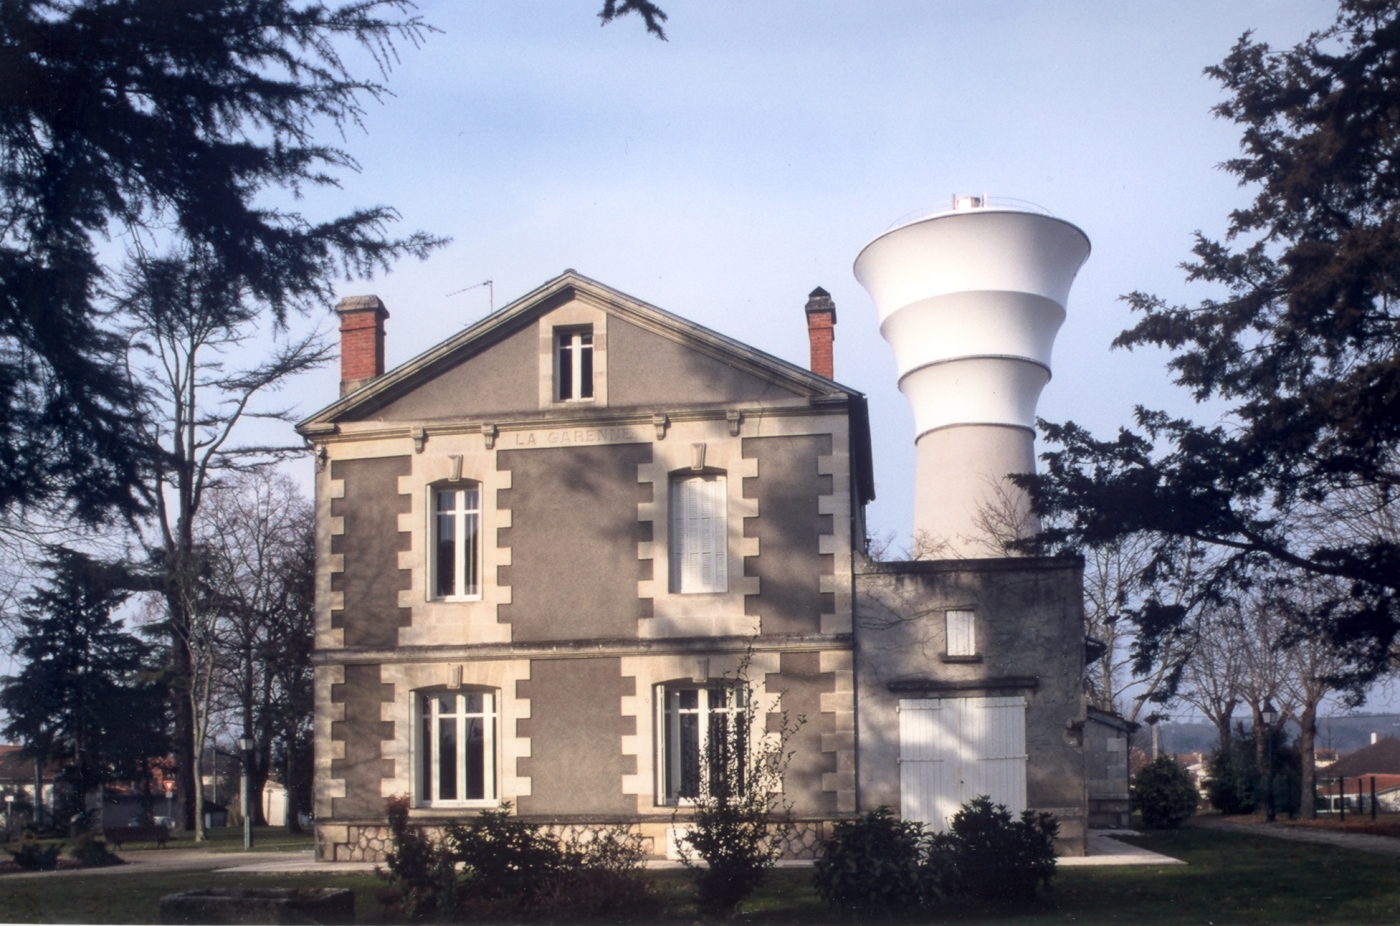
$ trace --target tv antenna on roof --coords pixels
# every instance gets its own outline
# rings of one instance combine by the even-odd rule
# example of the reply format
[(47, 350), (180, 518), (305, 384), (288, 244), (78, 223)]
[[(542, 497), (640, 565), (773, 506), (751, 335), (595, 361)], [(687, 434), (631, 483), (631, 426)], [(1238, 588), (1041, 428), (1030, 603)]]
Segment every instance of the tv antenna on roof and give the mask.
[(447, 294), (447, 297), (449, 297), (484, 286), (488, 287), (489, 295), (489, 310), (494, 312), (494, 281), (489, 279), (480, 283), (469, 286)]

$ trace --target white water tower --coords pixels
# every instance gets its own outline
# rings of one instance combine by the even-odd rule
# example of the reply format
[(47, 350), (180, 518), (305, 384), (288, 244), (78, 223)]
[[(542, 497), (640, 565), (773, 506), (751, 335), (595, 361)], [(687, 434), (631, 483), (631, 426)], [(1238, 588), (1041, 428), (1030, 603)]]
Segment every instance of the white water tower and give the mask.
[(882, 335), (894, 349), (900, 387), (915, 412), (917, 457), (914, 528), (916, 544), (937, 558), (1000, 556), (1007, 531), (1025, 536), (1038, 531), (1024, 494), (1006, 478), (1008, 474), (1034, 472), (1035, 405), (1050, 376), (1053, 340), (1065, 317), (1070, 286), (1091, 249), (1087, 236), (1076, 226), (1045, 214), (989, 205), (983, 197), (955, 197), (952, 208), (898, 226), (874, 239), (858, 254), (853, 272), (877, 305)]

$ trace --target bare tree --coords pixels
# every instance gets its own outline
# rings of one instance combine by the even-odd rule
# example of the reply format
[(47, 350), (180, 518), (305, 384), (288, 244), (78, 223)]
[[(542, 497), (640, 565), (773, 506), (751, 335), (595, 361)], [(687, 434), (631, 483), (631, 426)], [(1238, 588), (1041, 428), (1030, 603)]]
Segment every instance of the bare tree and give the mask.
[(1143, 569), (1149, 559), (1153, 537), (1138, 534), (1113, 544), (1085, 550), (1084, 598), (1087, 635), (1103, 645), (1102, 653), (1085, 668), (1089, 700), (1102, 709), (1116, 712), (1135, 722), (1146, 704), (1161, 702), (1169, 694), (1195, 639), (1189, 627), (1169, 636), (1155, 659), (1147, 665), (1137, 656), (1135, 623), (1150, 591)]
[(202, 838), (198, 768), (203, 747), (201, 730), (207, 732), (217, 617), (206, 583), (210, 567), (208, 551), (199, 543), (196, 525), (207, 490), (222, 476), (263, 466), (304, 450), (298, 445), (244, 443), (234, 435), (248, 419), (290, 421), (289, 410), (263, 407), (255, 403), (297, 374), (326, 362), (331, 351), (319, 332), (292, 338), (285, 329), (274, 329), (275, 347), (265, 354), (254, 343), (263, 313), (247, 302), (242, 287), (210, 270), (197, 253), (158, 259), (135, 259), (126, 275), (119, 305), (130, 320), (128, 366), (130, 379), (145, 398), (142, 434), (152, 460), (150, 495), (156, 502), (152, 530), (144, 540), (166, 608), (164, 630), (169, 641), (175, 705), (176, 772), (185, 825)]
[[(219, 639), (229, 670), (218, 681), (236, 715), (236, 725), (255, 742), (251, 772), (251, 793), (260, 794), (278, 757), (282, 758), (284, 782), (293, 805), (305, 799), (297, 787), (298, 760), (304, 760), (304, 739), (309, 732), (312, 712), (310, 652), (314, 633), (314, 509), (288, 477), (268, 467), (233, 475), (208, 491), (198, 533), (210, 560), (210, 583), (219, 600)], [(247, 809), (256, 824), (266, 824), (260, 801)], [(294, 822), (299, 807), (291, 806), (288, 811)]]
[(1186, 666), (1181, 699), (1199, 710), (1215, 726), (1220, 750), (1224, 754), (1230, 747), (1234, 714), (1243, 699), (1241, 684), (1245, 663), (1243, 648), (1244, 623), (1237, 607), (1229, 606), (1215, 610), (1209, 620), (1199, 622), (1200, 628), (1191, 657)]

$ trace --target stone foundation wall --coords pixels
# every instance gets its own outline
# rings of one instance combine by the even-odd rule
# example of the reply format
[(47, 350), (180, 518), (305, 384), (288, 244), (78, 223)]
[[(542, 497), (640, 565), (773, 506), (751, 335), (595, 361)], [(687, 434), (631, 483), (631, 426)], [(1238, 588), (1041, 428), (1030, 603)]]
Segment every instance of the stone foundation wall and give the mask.
[[(316, 828), (316, 857), (318, 861), (335, 862), (385, 862), (386, 853), (392, 849), (392, 835), (388, 826), (383, 824), (319, 824)], [(646, 856), (653, 859), (666, 859), (671, 825), (665, 822), (616, 825), (582, 824), (555, 824), (544, 827), (564, 843), (575, 841), (586, 844), (603, 834), (620, 831), (639, 836)], [(784, 840), (782, 859), (815, 859), (820, 843), (831, 836), (832, 820), (800, 820), (793, 822), (792, 829)], [(437, 825), (422, 825), (418, 828), (434, 839), (441, 838), (442, 827)]]

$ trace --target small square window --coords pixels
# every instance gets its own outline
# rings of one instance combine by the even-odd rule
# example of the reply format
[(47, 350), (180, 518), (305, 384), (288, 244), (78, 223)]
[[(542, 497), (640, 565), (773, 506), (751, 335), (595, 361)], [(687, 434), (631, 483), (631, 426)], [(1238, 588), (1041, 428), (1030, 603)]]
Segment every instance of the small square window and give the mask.
[(558, 401), (577, 401), (592, 400), (594, 396), (593, 332), (591, 326), (560, 329), (555, 330), (554, 348), (555, 360), (555, 396)]
[(946, 614), (946, 655), (956, 657), (971, 657), (977, 655), (975, 632), (974, 612), (970, 610), (948, 610)]

